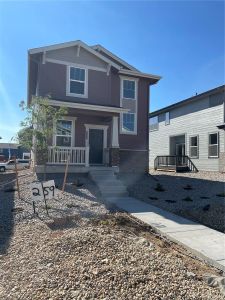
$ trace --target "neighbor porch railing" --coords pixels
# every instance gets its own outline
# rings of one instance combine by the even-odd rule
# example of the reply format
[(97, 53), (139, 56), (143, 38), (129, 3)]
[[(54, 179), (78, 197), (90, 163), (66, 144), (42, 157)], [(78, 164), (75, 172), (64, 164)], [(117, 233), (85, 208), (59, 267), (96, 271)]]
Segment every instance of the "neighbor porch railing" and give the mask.
[(157, 156), (154, 161), (154, 169), (162, 169), (173, 170), (177, 171), (180, 167), (187, 167), (190, 171), (194, 172), (198, 172), (198, 170), (197, 168), (189, 157), (185, 155), (184, 156), (174, 155), (165, 155), (161, 156)]
[(68, 158), (69, 158), (69, 164), (78, 165), (82, 165), (89, 166), (89, 147), (65, 147), (52, 146), (48, 147), (48, 163), (51, 164), (64, 164), (66, 163)]

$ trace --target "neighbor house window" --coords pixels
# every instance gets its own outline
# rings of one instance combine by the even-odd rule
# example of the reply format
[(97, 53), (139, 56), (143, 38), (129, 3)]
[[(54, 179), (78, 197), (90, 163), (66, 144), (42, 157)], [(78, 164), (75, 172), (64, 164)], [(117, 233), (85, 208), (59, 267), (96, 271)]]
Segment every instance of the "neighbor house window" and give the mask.
[(170, 123), (170, 114), (171, 113), (167, 112), (165, 114), (165, 125), (169, 125)]
[(56, 146), (67, 147), (71, 147), (72, 145), (72, 124), (73, 124), (72, 120), (58, 120), (56, 123), (56, 127), (55, 144)]
[(210, 133), (208, 138), (209, 140), (208, 152), (208, 156), (212, 158), (215, 157), (216, 159), (219, 155), (219, 136), (218, 132), (216, 133)]
[(190, 149), (189, 154), (191, 158), (198, 158), (199, 154), (199, 138), (196, 134), (196, 136), (191, 136), (190, 139)]
[(68, 67), (68, 79), (67, 94), (70, 95), (82, 97), (87, 97), (87, 78), (86, 69), (74, 67)]
[(122, 132), (128, 133), (132, 133), (135, 132), (135, 114), (133, 113), (123, 113), (122, 119), (123, 117), (122, 126)]
[(0, 149), (0, 153), (3, 153), (3, 149), (1, 147)]
[(136, 97), (136, 81), (134, 80), (128, 80), (124, 79), (123, 82), (123, 98), (126, 99), (134, 99), (135, 101)]
[(158, 120), (158, 116), (157, 116), (150, 118), (149, 123), (150, 132), (151, 131), (153, 131), (158, 130), (159, 126)]

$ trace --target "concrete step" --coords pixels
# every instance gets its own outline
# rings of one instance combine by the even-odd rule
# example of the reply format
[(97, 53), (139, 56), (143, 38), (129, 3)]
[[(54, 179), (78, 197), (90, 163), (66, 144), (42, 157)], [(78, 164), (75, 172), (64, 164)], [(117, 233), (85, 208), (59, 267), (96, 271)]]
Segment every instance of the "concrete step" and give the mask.
[(119, 192), (117, 193), (123, 192), (127, 192), (126, 188), (123, 186), (118, 187), (112, 186), (102, 186), (100, 187), (99, 185), (99, 188), (102, 193), (108, 192), (112, 193), (110, 192)]
[(128, 196), (128, 192), (127, 191), (125, 192), (119, 192), (113, 191), (115, 192), (102, 192), (102, 196), (106, 198), (111, 197), (126, 197)]
[(96, 182), (100, 182), (111, 181), (109, 180), (113, 181), (117, 179), (116, 178), (115, 176), (101, 176), (97, 175), (99, 176), (97, 176), (92, 177), (91, 175), (92, 180), (94, 180)]
[(126, 188), (124, 184), (119, 181), (115, 180), (109, 180), (111, 181), (98, 182), (98, 186), (101, 188), (102, 187), (112, 187), (116, 188), (118, 187), (122, 187)]

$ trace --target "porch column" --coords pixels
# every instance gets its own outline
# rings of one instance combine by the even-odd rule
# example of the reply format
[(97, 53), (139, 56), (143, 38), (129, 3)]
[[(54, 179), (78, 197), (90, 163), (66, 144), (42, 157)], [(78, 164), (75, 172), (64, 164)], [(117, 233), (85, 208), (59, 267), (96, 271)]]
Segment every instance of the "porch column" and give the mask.
[(112, 148), (115, 148), (119, 147), (119, 143), (118, 130), (118, 118), (117, 116), (113, 116), (112, 129), (112, 140), (111, 144)]
[(112, 135), (111, 140), (110, 157), (110, 164), (113, 168), (115, 165), (115, 167), (119, 166), (119, 140), (118, 123), (118, 116), (113, 116), (112, 121)]

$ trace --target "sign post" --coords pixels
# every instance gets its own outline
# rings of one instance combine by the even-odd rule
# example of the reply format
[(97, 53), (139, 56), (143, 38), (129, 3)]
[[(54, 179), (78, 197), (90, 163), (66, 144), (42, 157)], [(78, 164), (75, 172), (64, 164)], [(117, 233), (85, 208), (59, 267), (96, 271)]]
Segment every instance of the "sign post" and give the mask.
[(54, 180), (48, 180), (50, 181), (42, 182), (33, 182), (31, 185), (32, 196), (33, 204), (34, 214), (36, 213), (35, 206), (35, 202), (38, 201), (43, 201), (44, 199), (47, 215), (49, 215), (48, 210), (47, 203), (46, 199), (47, 200), (53, 199), (56, 195), (55, 184)]

